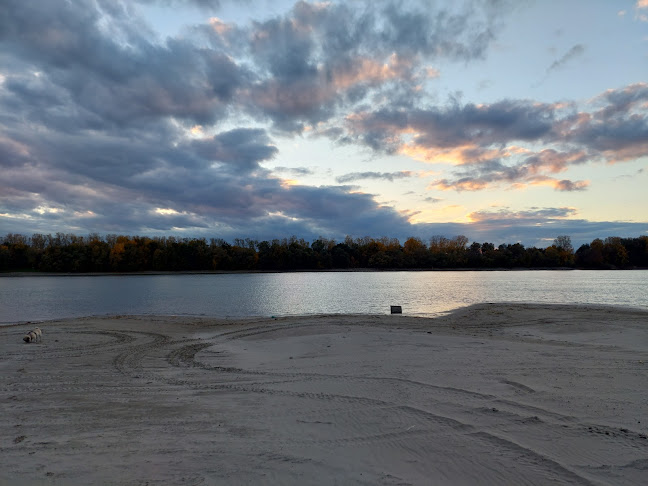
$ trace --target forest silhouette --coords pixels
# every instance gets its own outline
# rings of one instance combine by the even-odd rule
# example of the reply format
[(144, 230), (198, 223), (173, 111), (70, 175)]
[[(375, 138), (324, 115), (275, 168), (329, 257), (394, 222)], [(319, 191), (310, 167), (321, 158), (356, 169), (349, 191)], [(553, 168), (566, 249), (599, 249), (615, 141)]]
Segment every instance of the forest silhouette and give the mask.
[(102, 236), (95, 234), (86, 236), (59, 233), (52, 235), (35, 234), (30, 237), (18, 234), (9, 234), (0, 239), (0, 271), (87, 273), (99, 272), (262, 271), (377, 269), (455, 269), (568, 268), (605, 269), (648, 268), (648, 236), (633, 238), (609, 237), (603, 240), (597, 239), (574, 250), (569, 236), (558, 236), (548, 248), (526, 247), (520, 243), (495, 245), (491, 243), (472, 243), (464, 236), (449, 238), (434, 235), (426, 244), (421, 238), (410, 237), (402, 244), (395, 238), (346, 238), (341, 242), (319, 237), (310, 243), (295, 237), (265, 241), (247, 239), (235, 239), (232, 243), (219, 239), (110, 235)]

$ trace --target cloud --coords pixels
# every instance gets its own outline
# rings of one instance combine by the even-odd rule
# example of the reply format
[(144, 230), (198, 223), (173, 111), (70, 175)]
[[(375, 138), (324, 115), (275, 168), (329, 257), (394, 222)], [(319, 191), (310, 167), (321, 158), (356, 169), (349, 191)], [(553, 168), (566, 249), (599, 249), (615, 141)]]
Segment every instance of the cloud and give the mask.
[(273, 172), (280, 173), (290, 173), (296, 176), (306, 176), (315, 174), (315, 171), (313, 169), (306, 167), (288, 167), (278, 166), (273, 168)]
[(366, 179), (386, 180), (392, 182), (397, 179), (400, 179), (412, 177), (412, 172), (408, 171), (400, 171), (398, 172), (384, 173), (376, 172), (360, 172), (350, 173), (337, 177), (336, 180), (339, 183), (346, 183)]
[(568, 192), (585, 190), (589, 185), (589, 181), (578, 181), (562, 180), (558, 180), (560, 181), (555, 181), (554, 188), (559, 191)]
[(577, 181), (573, 181), (565, 179), (560, 180), (545, 176), (538, 176), (525, 179), (519, 178), (510, 175), (492, 174), (491, 175), (482, 177), (473, 177), (467, 176), (450, 179), (445, 178), (436, 180), (429, 185), (428, 189), (434, 189), (446, 191), (453, 190), (460, 192), (465, 191), (478, 191), (486, 189), (491, 186), (496, 182), (507, 179), (509, 182), (516, 181), (510, 186), (515, 189), (522, 189), (528, 186), (548, 186), (557, 191), (564, 192), (581, 191), (586, 190), (590, 183), (582, 180)]
[(565, 140), (588, 148), (591, 152), (601, 156), (610, 162), (620, 162), (648, 156), (648, 83), (636, 83), (621, 89), (609, 90), (594, 99), (593, 103), (602, 107), (592, 113), (584, 113), (570, 120), (570, 125), (564, 132)]
[[(178, 8), (187, 5), (191, 5), (209, 11), (214, 11), (219, 9), (224, 1), (218, 0), (136, 0), (137, 3), (144, 4), (157, 4), (163, 6)], [(224, 2), (228, 4), (227, 0)]]
[[(38, 102), (43, 121), (52, 122), (52, 117), (82, 119), (93, 128), (107, 128), (167, 117), (189, 120), (201, 124), (207, 124), (223, 118), (236, 90), (248, 81), (250, 74), (225, 53), (200, 48), (187, 40), (169, 38), (162, 45), (151, 41), (152, 34), (144, 26), (132, 21), (129, 11), (121, 3), (84, 4), (82, 8), (70, 2), (55, 5), (50, 2), (19, 2), (8, 0), (4, 14), (0, 19), (0, 45), (16, 56), (12, 59), (15, 69), (5, 86), (11, 95), (19, 97), (21, 105), (26, 107)], [(40, 79), (34, 81), (34, 71)]]
[(270, 140), (264, 129), (255, 129), (239, 128), (204, 139), (192, 140), (189, 145), (194, 152), (210, 162), (223, 163), (235, 172), (247, 173), (259, 169), (259, 162), (273, 158), (279, 150), (270, 144)]
[[(295, 234), (332, 236), (382, 234), (386, 224), (390, 232), (400, 232), (409, 227), (406, 217), (394, 210), (379, 205), (370, 194), (352, 193), (344, 186), (286, 186), (258, 164), (276, 155), (276, 150), (265, 130), (238, 128), (208, 137), (177, 142), (171, 131), (152, 132), (144, 139), (116, 135), (86, 136), (52, 132), (33, 138), (31, 133), (15, 128), (1, 145), (11, 157), (0, 161), (4, 169), (0, 178), (0, 212), (3, 216), (3, 228), (13, 228), (13, 224), (21, 224), (21, 231), (47, 232), (48, 225), (58, 231), (119, 232), (124, 233), (185, 232), (240, 236)], [(38, 212), (43, 207), (61, 208), (55, 213)]]
[(609, 120), (615, 117), (622, 116), (626, 114), (640, 114), (645, 112), (648, 101), (648, 83), (644, 82), (640, 82), (618, 89), (610, 89), (595, 98), (592, 103), (601, 107), (596, 113), (596, 117), (603, 120)]
[[(286, 234), (339, 236), (437, 234), (437, 229), (486, 235), (478, 226), (412, 225), (410, 213), (381, 205), (372, 194), (362, 194), (343, 184), (359, 180), (395, 180), (414, 176), (409, 171), (353, 172), (338, 177), (336, 185), (289, 185), (276, 174), (312, 175), (311, 167), (265, 169), (268, 160), (284, 164), (277, 140), (300, 132), (367, 147), (381, 154), (403, 155), (428, 162), (454, 165), (454, 172), (438, 177), (436, 188), (464, 190), (545, 185), (564, 191), (583, 190), (588, 182), (569, 179), (569, 168), (595, 160), (620, 162), (648, 154), (647, 108), (648, 90), (644, 82), (604, 92), (581, 110), (570, 104), (508, 99), (482, 104), (452, 101), (441, 106), (421, 85), (440, 73), (431, 65), (484, 59), (510, 6), (502, 2), (480, 1), (448, 5), (417, 1), (315, 3), (297, 2), (288, 12), (240, 25), (215, 19), (184, 30), (182, 36), (161, 39), (127, 1), (61, 2), (4, 0), (0, 26), (0, 222), (4, 231), (166, 233), (273, 237)], [(226, 0), (158, 0), (158, 6), (190, 5), (214, 11)], [(575, 46), (558, 61), (565, 62), (579, 54)]]
[(483, 151), (490, 145), (508, 143), (515, 141), (530, 141), (539, 140), (551, 133), (556, 109), (555, 105), (544, 104), (513, 100), (506, 100), (488, 105), (476, 105), (471, 103), (461, 106), (454, 102), (447, 106), (410, 110), (396, 110), (382, 109), (377, 111), (356, 113), (346, 117), (347, 129), (352, 140), (363, 143), (374, 149), (388, 153), (405, 153), (423, 160), (441, 160), (460, 163), (471, 161), (481, 156)]
[(530, 208), (525, 210), (516, 210), (506, 207), (502, 207), (497, 209), (477, 211), (468, 215), (471, 222), (463, 227), (465, 233), (454, 233), (468, 235), (471, 240), (501, 243), (511, 243), (519, 241), (526, 246), (546, 247), (557, 235), (569, 235), (576, 248), (582, 244), (589, 243), (594, 239), (614, 235), (629, 237), (636, 237), (646, 233), (648, 229), (648, 223), (634, 223), (619, 221), (606, 221), (594, 222), (575, 218), (579, 215), (575, 208), (565, 207)]
[[(466, 59), (482, 56), (493, 37), (492, 31), (498, 17), (489, 2), (452, 10), (434, 9), (416, 2), (403, 6), (384, 2), (378, 10), (355, 8), (342, 4), (313, 4), (298, 2), (288, 14), (242, 27), (218, 22), (195, 28), (194, 32), (207, 37), (210, 47), (205, 47), (189, 38), (169, 38), (161, 42), (152, 42), (153, 32), (122, 3), (83, 4), (83, 8), (69, 3), (58, 6), (11, 1), (0, 27), (1, 42), (18, 55), (12, 60), (23, 69), (6, 84), (11, 95), (19, 97), (21, 106), (32, 105), (32, 116), (39, 112), (43, 123), (77, 123), (78, 127), (106, 128), (135, 124), (167, 117), (207, 125), (224, 118), (231, 109), (245, 109), (255, 116), (263, 116), (273, 121), (276, 128), (290, 132), (303, 130), (305, 125), (328, 120), (342, 108), (364, 100), (377, 89), (400, 90), (392, 82), (412, 88), (431, 73), (428, 67), (418, 68), (420, 62), (439, 58)], [(36, 83), (31, 75), (34, 68), (51, 73)], [(220, 3), (205, 0), (192, 2), (197, 5), (218, 7)], [(170, 0), (157, 3), (169, 5)]]
[[(523, 210), (517, 210), (506, 207), (502, 207), (494, 209), (477, 211), (469, 214), (468, 218), (471, 222), (466, 227), (466, 234), (470, 234), (470, 238), (480, 241), (498, 241), (508, 243), (519, 241), (526, 246), (546, 247), (557, 235), (569, 235), (575, 247), (590, 242), (594, 239), (612, 235), (621, 235), (625, 237), (635, 237), (646, 233), (648, 227), (647, 223), (633, 223), (618, 221), (608, 221), (594, 222), (576, 218), (579, 212), (573, 207), (534, 207)], [(503, 239), (491, 238), (495, 234), (500, 234)]]
[[(402, 154), (428, 163), (451, 164), (458, 168), (451, 177), (441, 177), (431, 186), (443, 190), (481, 190), (496, 186), (518, 188), (530, 185), (548, 185), (560, 191), (584, 190), (588, 185), (588, 181), (573, 181), (566, 178), (555, 179), (554, 174), (566, 171), (571, 167), (596, 161), (619, 162), (637, 159), (648, 155), (648, 84), (636, 83), (619, 89), (609, 90), (594, 98), (581, 112), (574, 103), (541, 103), (522, 100), (504, 100), (490, 104), (460, 104), (454, 99), (445, 106), (434, 106), (423, 109), (380, 109), (352, 113), (345, 118), (345, 134), (337, 139), (345, 143), (361, 143), (375, 151), (387, 154)], [(537, 146), (547, 147), (538, 151)]]
[(497, 210), (487, 210), (477, 211), (469, 214), (468, 217), (471, 221), (476, 222), (498, 221), (515, 222), (524, 221), (534, 223), (541, 223), (569, 217), (576, 215), (578, 211), (574, 208), (566, 207), (560, 207), (558, 208), (533, 208), (523, 211), (514, 211), (508, 208), (501, 208)]
[(567, 63), (573, 59), (581, 55), (585, 52), (585, 47), (581, 44), (576, 44), (569, 49), (564, 55), (552, 63), (547, 69), (547, 73), (552, 71), (563, 67)]
[(507, 185), (517, 190), (529, 186), (549, 186), (558, 191), (567, 191), (584, 190), (588, 185), (588, 181), (572, 181), (565, 179), (560, 180), (545, 174), (553, 174), (563, 172), (573, 165), (584, 164), (587, 160), (587, 154), (581, 151), (559, 152), (553, 149), (545, 149), (535, 153), (528, 151), (523, 151), (522, 156), (516, 159), (517, 163), (509, 165), (504, 162), (511, 154), (487, 160), (483, 160), (478, 163), (460, 165), (461, 170), (455, 171), (454, 178), (443, 178), (435, 180), (429, 186), (440, 190), (475, 191), (482, 190), (495, 185)]
[[(7, 67), (0, 85), (0, 189), (0, 212), (4, 218), (40, 232), (48, 224), (62, 230), (132, 232), (149, 231), (207, 231), (248, 234), (272, 221), (278, 234), (288, 227), (301, 234), (381, 233), (386, 224), (394, 232), (410, 227), (406, 217), (393, 209), (379, 205), (371, 194), (352, 193), (346, 186), (287, 186), (259, 164), (277, 156), (277, 149), (265, 128), (240, 126), (219, 132), (214, 126), (232, 115), (268, 117), (280, 130), (330, 117), (342, 105), (363, 99), (367, 90), (415, 76), (412, 61), (418, 56), (436, 57), (471, 56), (467, 49), (460, 53), (460, 43), (469, 41), (470, 21), (460, 25), (439, 19), (439, 28), (453, 34), (465, 33), (448, 52), (424, 53), (426, 48), (402, 39), (381, 39), (383, 21), (390, 23), (390, 37), (398, 34), (399, 19), (337, 5), (297, 3), (289, 14), (243, 28), (215, 28), (211, 23), (193, 33), (209, 35), (209, 43), (197, 43), (193, 37), (157, 39), (125, 4), (114, 2), (68, 3), (55, 6), (49, 2), (29, 3), (10, 0), (0, 21), (0, 46)], [(244, 41), (226, 51), (227, 41)], [(218, 2), (193, 2), (205, 6), (218, 7)], [(43, 207), (58, 208), (56, 212), (42, 212)], [(407, 49), (394, 48), (401, 42)]]
[(297, 2), (291, 11), (283, 16), (253, 23), (251, 27), (234, 29), (220, 27), (205, 32), (214, 46), (238, 45), (242, 55), (254, 60), (256, 78), (243, 90), (243, 98), (247, 100), (246, 108), (256, 116), (263, 116), (272, 121), (277, 129), (288, 132), (302, 132), (305, 126), (330, 120), (344, 108), (356, 105), (378, 92), (394, 90), (412, 93), (424, 79), (438, 75), (438, 71), (426, 67), (424, 63), (439, 59), (464, 60), (481, 58), (494, 38), (495, 27), (501, 18), (489, 2), (479, 2), (450, 9), (419, 2), (388, 2), (379, 3), (376, 9), (360, 3), (359, 7), (346, 4)]
[(648, 22), (648, 15), (642, 12), (644, 11), (642, 10), (648, 9), (648, 1), (646, 0), (637, 0), (635, 7), (635, 18), (643, 22)]

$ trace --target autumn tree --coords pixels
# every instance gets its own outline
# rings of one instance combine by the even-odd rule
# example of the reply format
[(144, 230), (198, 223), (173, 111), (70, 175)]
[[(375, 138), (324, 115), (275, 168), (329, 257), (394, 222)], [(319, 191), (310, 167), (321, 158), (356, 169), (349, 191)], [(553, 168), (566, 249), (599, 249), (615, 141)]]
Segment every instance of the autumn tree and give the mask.
[(405, 242), (403, 246), (404, 266), (408, 268), (427, 268), (430, 264), (430, 257), (425, 244), (420, 238), (410, 237)]
[(574, 263), (574, 251), (570, 237), (566, 235), (562, 235), (555, 238), (553, 243), (553, 247), (555, 247), (558, 253), (558, 261), (560, 266), (572, 266)]

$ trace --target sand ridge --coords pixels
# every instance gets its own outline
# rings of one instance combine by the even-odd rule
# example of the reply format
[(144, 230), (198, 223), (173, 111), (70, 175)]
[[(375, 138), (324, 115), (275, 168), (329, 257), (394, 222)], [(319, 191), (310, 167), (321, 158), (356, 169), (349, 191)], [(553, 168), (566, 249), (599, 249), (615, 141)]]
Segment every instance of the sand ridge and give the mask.
[(517, 304), (480, 304), (433, 319), (402, 316), (316, 316), (230, 320), (183, 317), (97, 317), (41, 323), (43, 342), (24, 344), (21, 337), (32, 324), (0, 326), (0, 389), (3, 419), (0, 425), (0, 484), (480, 484), (644, 484), (648, 461), (648, 311), (600, 307)]

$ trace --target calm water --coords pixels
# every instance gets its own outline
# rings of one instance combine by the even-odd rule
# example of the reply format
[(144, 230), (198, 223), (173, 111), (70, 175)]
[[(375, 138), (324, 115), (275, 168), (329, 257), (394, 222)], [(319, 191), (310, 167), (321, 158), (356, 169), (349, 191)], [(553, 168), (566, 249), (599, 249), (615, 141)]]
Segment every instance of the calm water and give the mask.
[(222, 317), (265, 316), (336, 313), (375, 314), (389, 313), (389, 305), (402, 305), (404, 313), (412, 315), (434, 315), (462, 306), (483, 302), (594, 303), (648, 308), (648, 271), (525, 271), (501, 272), (361, 272), (189, 275), (74, 276), (0, 278), (0, 322), (45, 320), (69, 317), (115, 314), (201, 315)]

